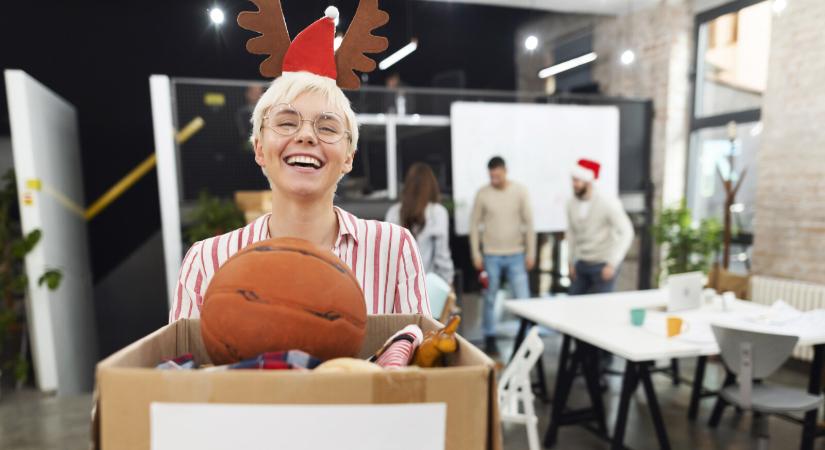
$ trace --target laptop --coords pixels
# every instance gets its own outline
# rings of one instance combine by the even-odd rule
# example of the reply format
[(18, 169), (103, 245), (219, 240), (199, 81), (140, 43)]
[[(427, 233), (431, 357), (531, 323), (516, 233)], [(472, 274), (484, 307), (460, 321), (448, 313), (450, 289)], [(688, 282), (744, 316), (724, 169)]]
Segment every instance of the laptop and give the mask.
[(701, 298), (705, 277), (702, 272), (690, 272), (681, 274), (672, 275), (667, 277), (668, 297), (667, 311), (670, 312), (696, 309), (701, 306)]

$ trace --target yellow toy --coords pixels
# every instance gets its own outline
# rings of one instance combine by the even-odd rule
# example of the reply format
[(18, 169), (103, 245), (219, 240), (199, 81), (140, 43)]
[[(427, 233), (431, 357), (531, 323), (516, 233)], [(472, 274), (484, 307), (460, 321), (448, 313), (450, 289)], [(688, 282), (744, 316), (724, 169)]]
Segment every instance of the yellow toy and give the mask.
[(452, 317), (444, 328), (436, 331), (431, 331), (426, 334), (422, 343), (417, 350), (414, 359), (414, 364), (422, 368), (439, 367), (443, 367), (443, 355), (450, 353), (454, 353), (457, 349), (457, 343), (456, 332), (461, 319), (457, 315)]

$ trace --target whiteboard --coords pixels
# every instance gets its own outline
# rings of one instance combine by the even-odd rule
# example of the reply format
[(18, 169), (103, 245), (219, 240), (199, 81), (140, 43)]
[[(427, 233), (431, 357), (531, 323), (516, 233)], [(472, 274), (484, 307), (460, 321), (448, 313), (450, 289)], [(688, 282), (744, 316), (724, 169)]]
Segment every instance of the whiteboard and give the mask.
[(571, 170), (578, 159), (585, 158), (600, 161), (602, 167), (597, 186), (600, 191), (614, 195), (618, 194), (619, 112), (616, 106), (598, 106), (457, 102), (452, 104), (451, 113), (453, 195), (455, 205), (455, 222), (457, 235), (468, 235), (469, 221), (476, 192), (489, 183), (487, 163), (491, 157), (498, 155), (505, 159), (508, 171), (508, 179), (525, 185), (529, 193), (534, 216), (534, 227), (537, 232), (565, 231), (567, 224), (564, 204), (572, 197)]

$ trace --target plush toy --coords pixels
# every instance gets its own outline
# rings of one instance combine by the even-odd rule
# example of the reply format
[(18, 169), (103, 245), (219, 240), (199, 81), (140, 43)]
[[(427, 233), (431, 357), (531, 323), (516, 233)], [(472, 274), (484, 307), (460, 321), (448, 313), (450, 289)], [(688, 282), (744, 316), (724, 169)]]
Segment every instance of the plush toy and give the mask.
[(369, 360), (384, 368), (396, 368), (405, 367), (409, 365), (417, 348), (423, 340), (423, 333), (418, 325), (412, 324), (407, 326), (389, 338), (379, 351), (374, 354)]
[(372, 372), (379, 372), (383, 370), (381, 367), (374, 363), (359, 359), (353, 358), (337, 358), (325, 362), (315, 368), (314, 372), (332, 372), (349, 373)]
[(416, 352), (414, 360), (415, 365), (426, 368), (433, 367), (441, 367), (444, 365), (443, 356), (449, 353), (453, 353), (457, 350), (458, 342), (457, 344), (456, 332), (461, 319), (457, 314), (451, 318), (446, 326), (439, 330), (428, 332)]

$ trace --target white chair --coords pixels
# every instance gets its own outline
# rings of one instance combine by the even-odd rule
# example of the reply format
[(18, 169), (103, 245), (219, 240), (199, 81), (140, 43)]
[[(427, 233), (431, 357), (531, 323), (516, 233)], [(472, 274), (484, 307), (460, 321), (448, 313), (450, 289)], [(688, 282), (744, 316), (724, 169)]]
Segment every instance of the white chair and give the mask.
[(544, 350), (544, 344), (539, 335), (539, 327), (534, 326), (527, 335), (512, 360), (505, 369), (499, 381), (498, 388), (501, 421), (505, 423), (516, 423), (525, 425), (530, 450), (540, 450), (538, 431), (538, 421), (533, 404), (534, 398), (530, 373)]

